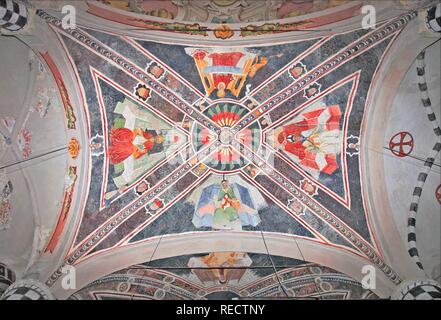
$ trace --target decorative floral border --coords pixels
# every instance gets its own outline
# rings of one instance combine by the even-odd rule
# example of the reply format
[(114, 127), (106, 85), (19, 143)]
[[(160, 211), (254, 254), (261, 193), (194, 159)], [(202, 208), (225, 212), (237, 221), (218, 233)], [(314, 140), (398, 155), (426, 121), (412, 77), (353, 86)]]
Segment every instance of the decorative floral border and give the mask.
[(47, 51), (46, 53), (41, 53), (41, 55), (47, 64), (53, 75), (55, 81), (60, 92), (60, 95), (62, 99), (65, 111), (67, 122), (67, 128), (72, 130), (76, 129), (76, 119), (70, 99), (68, 92), (64, 83), (62, 79), (61, 74), (55, 63)]

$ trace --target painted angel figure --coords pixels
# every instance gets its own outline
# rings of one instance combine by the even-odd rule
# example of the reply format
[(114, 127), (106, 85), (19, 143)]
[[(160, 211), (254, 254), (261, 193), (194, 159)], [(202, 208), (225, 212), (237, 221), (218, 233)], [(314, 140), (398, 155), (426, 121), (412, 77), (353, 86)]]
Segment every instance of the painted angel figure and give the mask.
[(267, 206), (266, 202), (257, 190), (251, 190), (257, 192), (250, 192), (249, 188), (240, 183), (235, 182), (230, 184), (226, 179), (219, 183), (214, 183), (202, 189), (199, 198), (196, 203), (194, 216), (192, 222), (197, 227), (211, 227), (215, 230), (230, 230), (241, 231), (243, 226), (257, 226), (261, 221), (257, 210)]
[(267, 62), (267, 57), (260, 57), (256, 54), (244, 50), (212, 48), (185, 48), (187, 54), (193, 57), (204, 87), (208, 95), (211, 95), (216, 89), (218, 98), (224, 98), (228, 89), (235, 97), (238, 97), (246, 81), (247, 77), (251, 78), (254, 77), (258, 70), (265, 66)]
[[(212, 252), (205, 256), (199, 257), (194, 257), (190, 258), (188, 265), (196, 275), (202, 282), (211, 281), (217, 281), (222, 284), (226, 283), (230, 280), (235, 280), (239, 281), (245, 273), (245, 267), (249, 267), (253, 262), (247, 253), (235, 252)], [(242, 268), (234, 268), (236, 267), (244, 267)]]

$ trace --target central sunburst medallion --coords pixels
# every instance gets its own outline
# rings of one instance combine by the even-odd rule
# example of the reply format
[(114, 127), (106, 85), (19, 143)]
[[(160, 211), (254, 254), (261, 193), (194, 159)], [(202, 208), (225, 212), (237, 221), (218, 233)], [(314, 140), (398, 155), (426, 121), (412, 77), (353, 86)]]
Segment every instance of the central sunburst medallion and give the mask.
[(261, 142), (261, 131), (260, 124), (257, 122), (243, 129), (236, 134), (233, 129), (240, 119), (250, 112), (245, 106), (228, 101), (220, 101), (208, 107), (202, 112), (221, 128), (218, 134), (217, 134), (198, 124), (194, 124), (192, 132), (192, 141), (196, 152), (204, 148), (213, 148), (210, 156), (203, 161), (208, 166), (218, 172), (231, 172), (240, 169), (249, 163), (249, 159), (244, 156), (244, 150), (256, 152), (260, 146)]

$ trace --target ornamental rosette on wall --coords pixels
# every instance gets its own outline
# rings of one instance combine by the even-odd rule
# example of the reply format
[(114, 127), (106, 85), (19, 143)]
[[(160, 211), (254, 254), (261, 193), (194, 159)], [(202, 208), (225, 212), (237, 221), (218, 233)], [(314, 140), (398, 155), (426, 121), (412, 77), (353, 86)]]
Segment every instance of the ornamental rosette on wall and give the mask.
[(71, 139), (68, 144), (68, 152), (72, 159), (76, 159), (77, 158), (79, 153), (80, 147), (78, 140), (75, 138), (71, 138)]
[(234, 35), (234, 31), (227, 25), (222, 25), (218, 27), (217, 27), (214, 32), (215, 37), (224, 40), (230, 38)]

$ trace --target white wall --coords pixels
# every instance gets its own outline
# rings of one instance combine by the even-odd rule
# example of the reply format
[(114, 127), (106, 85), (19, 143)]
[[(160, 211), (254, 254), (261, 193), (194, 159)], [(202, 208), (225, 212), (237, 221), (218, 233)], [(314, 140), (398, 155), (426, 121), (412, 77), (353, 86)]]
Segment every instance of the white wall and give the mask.
[[(411, 67), (402, 82), (394, 101), (388, 121), (388, 126), (384, 136), (384, 147), (388, 149), (390, 138), (398, 132), (403, 131), (409, 132), (414, 137), (414, 149), (408, 157), (396, 157), (390, 151), (385, 149), (376, 151), (384, 153), (384, 165), (388, 195), (394, 218), (400, 233), (403, 242), (407, 244), (407, 219), (413, 191), (416, 184), (418, 175), (424, 168), (423, 163), (430, 153), (437, 140), (420, 99), (420, 95), (417, 83), (416, 61)], [(416, 228), (417, 245), (423, 265), (428, 275), (434, 279), (440, 282), (440, 245), (441, 241), (440, 228), (441, 223), (440, 216), (441, 207), (435, 196), (435, 190), (441, 183), (440, 157), (438, 157), (429, 174), (424, 186), (418, 209)], [(440, 42), (426, 50), (425, 58), (426, 68), (426, 78), (433, 109), (439, 124), (441, 118), (440, 111)]]
[[(0, 137), (0, 167), (7, 166), (2, 171), (13, 184), (13, 192), (10, 199), (11, 209), (8, 229), (0, 229), (0, 261), (6, 264), (15, 271), (19, 277), (23, 274), (29, 263), (33, 250), (43, 246), (56, 222), (61, 207), (67, 166), (67, 151), (64, 150), (44, 156), (41, 155), (66, 146), (66, 136), (64, 126), (64, 111), (59, 99), (55, 83), (51, 75), (27, 46), (15, 38), (2, 36), (0, 40), (0, 73), (2, 77), (0, 84), (0, 131), (4, 137), (11, 139), (11, 144), (2, 143), (5, 139)], [(22, 129), (30, 133), (30, 141), (20, 144)], [(16, 120), (14, 127), (7, 128), (1, 119), (7, 118)], [(34, 244), (34, 231), (37, 226), (39, 230)], [(46, 114), (44, 111), (50, 99), (50, 103)], [(40, 104), (40, 108), (35, 108)]]

